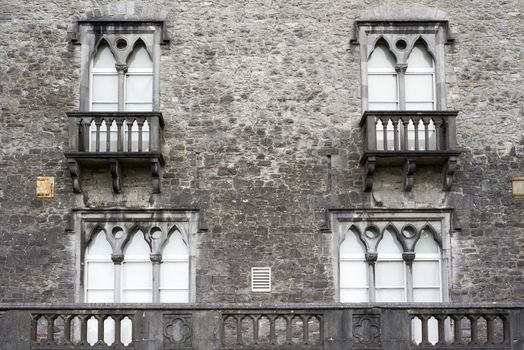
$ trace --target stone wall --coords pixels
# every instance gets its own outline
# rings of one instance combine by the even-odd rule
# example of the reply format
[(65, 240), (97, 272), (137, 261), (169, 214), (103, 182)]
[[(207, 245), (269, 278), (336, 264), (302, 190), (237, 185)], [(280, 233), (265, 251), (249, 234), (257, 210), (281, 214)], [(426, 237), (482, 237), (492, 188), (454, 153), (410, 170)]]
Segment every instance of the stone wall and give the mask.
[[(494, 6), (492, 1), (419, 1), (446, 12), (457, 42), (446, 51), (447, 108), (460, 111), (457, 119), (458, 147), (462, 150), (452, 192), (441, 192), (439, 168), (418, 168), (412, 193), (402, 193), (401, 167), (380, 171), (373, 194), (363, 192), (362, 169), (358, 163), (362, 152), (359, 47), (350, 45), (354, 22), (365, 10), (381, 5), (382, 1), (268, 1), (234, 2), (221, 0), (204, 2), (176, 1), (118, 2), (96, 1), (8, 1), (0, 5), (0, 27), (4, 37), (0, 45), (0, 123), (0, 295), (1, 302), (70, 302), (74, 301), (76, 238), (68, 231), (71, 208), (199, 208), (206, 230), (199, 233), (196, 261), (196, 299), (200, 302), (334, 302), (332, 234), (325, 230), (327, 209), (362, 208), (455, 208), (457, 231), (452, 233), (452, 301), (508, 301), (524, 299), (524, 203), (511, 198), (511, 176), (524, 176), (523, 95), (523, 4), (517, 0), (503, 1)], [(81, 18), (165, 19), (172, 42), (161, 50), (161, 110), (166, 121), (164, 152), (166, 157), (161, 194), (152, 194), (146, 173), (127, 171), (122, 195), (111, 195), (109, 169), (85, 173), (83, 177), (84, 194), (73, 194), (64, 155), (68, 140), (65, 112), (79, 109), (80, 48), (71, 43), (67, 31)], [(272, 293), (250, 293), (250, 267), (271, 266), (274, 272)], [(57, 193), (52, 200), (35, 199), (36, 176), (55, 176)]]

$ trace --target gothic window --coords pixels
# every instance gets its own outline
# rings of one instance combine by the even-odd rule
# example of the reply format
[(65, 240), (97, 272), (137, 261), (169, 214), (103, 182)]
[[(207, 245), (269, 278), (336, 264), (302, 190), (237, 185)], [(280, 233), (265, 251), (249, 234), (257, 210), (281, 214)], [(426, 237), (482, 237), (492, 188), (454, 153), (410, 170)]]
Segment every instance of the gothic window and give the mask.
[(366, 214), (338, 213), (332, 215), (332, 224), (339, 241), (338, 250), (338, 265), (334, 270), (338, 272), (339, 290), (338, 294), (341, 302), (439, 302), (448, 300), (447, 289), (447, 260), (450, 218), (448, 213), (426, 213), (418, 215), (415, 211), (401, 216), (402, 211), (398, 210), (388, 214), (378, 213), (371, 210)]
[(110, 302), (114, 301), (114, 265), (111, 259), (112, 249), (103, 232), (98, 232), (87, 247), (85, 255), (85, 279), (86, 291), (85, 300), (88, 302)]

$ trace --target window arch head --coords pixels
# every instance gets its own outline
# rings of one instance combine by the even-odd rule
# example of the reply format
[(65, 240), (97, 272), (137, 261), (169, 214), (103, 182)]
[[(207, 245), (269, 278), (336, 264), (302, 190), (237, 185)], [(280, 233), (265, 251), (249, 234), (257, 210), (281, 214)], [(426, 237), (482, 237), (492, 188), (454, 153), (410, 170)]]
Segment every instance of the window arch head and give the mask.
[(377, 251), (379, 260), (381, 257), (381, 255), (402, 255), (403, 251), (402, 245), (397, 238), (394, 232), (389, 228), (385, 228), (382, 238), (378, 244)]
[(343, 241), (340, 246), (339, 251), (341, 257), (347, 256), (350, 257), (358, 257), (365, 258), (366, 248), (364, 244), (360, 239), (357, 232), (356, 233), (353, 229), (349, 229), (346, 233)]
[(86, 257), (97, 256), (102, 256), (111, 258), (112, 250), (111, 246), (107, 240), (104, 231), (101, 230), (94, 235), (87, 246), (86, 251)]
[(97, 50), (92, 60), (90, 79), (90, 109), (93, 111), (118, 111), (118, 79), (116, 67), (116, 60), (107, 42), (102, 40), (99, 45)]
[(435, 239), (434, 234), (430, 228), (425, 227), (422, 231), (418, 240), (415, 246), (415, 254), (431, 254), (440, 257), (440, 247)]
[(378, 40), (376, 45), (367, 62), (368, 72), (368, 102), (370, 110), (394, 110), (398, 109), (398, 80), (396, 70), (395, 72), (396, 59), (390, 51), (385, 40)]
[(381, 70), (386, 70), (391, 72), (395, 72), (396, 60), (394, 56), (389, 49), (389, 47), (386, 41), (380, 38), (375, 45), (375, 47), (370, 56), (368, 62), (368, 69), (371, 71), (380, 69)]

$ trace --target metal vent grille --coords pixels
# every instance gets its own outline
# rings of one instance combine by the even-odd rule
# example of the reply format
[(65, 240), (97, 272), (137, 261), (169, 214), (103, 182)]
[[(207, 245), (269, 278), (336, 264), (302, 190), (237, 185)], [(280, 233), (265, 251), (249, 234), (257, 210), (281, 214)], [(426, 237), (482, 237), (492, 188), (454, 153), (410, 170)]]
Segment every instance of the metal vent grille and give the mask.
[(271, 292), (271, 267), (252, 267), (251, 273), (252, 281), (252, 292)]

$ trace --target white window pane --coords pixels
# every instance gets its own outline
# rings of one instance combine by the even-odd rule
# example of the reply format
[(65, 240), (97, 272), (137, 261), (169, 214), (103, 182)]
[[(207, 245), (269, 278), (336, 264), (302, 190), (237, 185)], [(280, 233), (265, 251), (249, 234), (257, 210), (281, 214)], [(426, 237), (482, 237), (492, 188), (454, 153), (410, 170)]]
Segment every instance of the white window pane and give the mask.
[(434, 254), (438, 256), (440, 255), (440, 250), (439, 246), (433, 237), (432, 233), (429, 230), (425, 229), (422, 233), (415, 247), (415, 253), (420, 254)]
[(401, 257), (403, 252), (403, 248), (398, 240), (389, 230), (385, 230), (382, 240), (379, 243), (377, 250), (379, 259), (381, 258), (381, 254), (393, 254)]
[(130, 70), (137, 69), (152, 69), (152, 61), (144, 45), (138, 45), (130, 56), (127, 63)]
[(386, 261), (388, 262), (377, 261), (375, 270), (376, 274), (375, 276), (376, 280), (376, 287), (387, 286), (404, 286), (404, 261)]
[(96, 256), (104, 255), (107, 259), (111, 259), (112, 249), (110, 245), (105, 236), (104, 232), (98, 232), (95, 236), (90, 242), (86, 251), (86, 256), (87, 258), (92, 255), (98, 255)]
[(114, 289), (114, 265), (112, 261), (104, 262), (94, 262), (90, 261), (86, 264), (87, 276), (87, 288), (92, 289)]
[(118, 102), (118, 79), (117, 75), (93, 75), (92, 82), (92, 102)]
[(124, 262), (123, 267), (123, 280), (122, 284), (124, 289), (152, 289), (152, 264), (149, 262)]
[(425, 101), (433, 101), (433, 75), (413, 74), (415, 75), (406, 74), (405, 79), (406, 102)]
[(441, 300), (440, 293), (440, 289), (438, 288), (415, 288), (413, 292), (413, 293), (414, 302), (440, 302)]
[(404, 289), (379, 289), (377, 288), (375, 292), (376, 292), (376, 301), (379, 302), (405, 302)]
[(370, 102), (377, 101), (391, 102), (397, 100), (397, 80), (396, 75), (392, 74), (384, 74), (378, 75), (372, 74), (374, 75), (368, 75), (368, 93)]
[(369, 102), (368, 105), (368, 109), (371, 110), (397, 110), (398, 108), (398, 104), (395, 102), (392, 103), (388, 102), (383, 103), (375, 102)]
[(166, 244), (165, 245), (162, 253), (164, 257), (173, 256), (171, 257), (186, 258), (189, 256), (189, 249), (188, 247), (182, 238), (181, 234), (178, 232), (173, 232), (170, 236)]
[(96, 318), (92, 317), (88, 319), (87, 324), (87, 342), (92, 346), (97, 342), (98, 338), (98, 321)]
[(152, 111), (152, 103), (126, 103), (125, 109), (127, 110), (125, 111)]
[(340, 301), (343, 302), (367, 302), (368, 300), (368, 290), (366, 289), (341, 289), (340, 292)]
[(145, 240), (142, 232), (138, 230), (133, 236), (130, 242), (126, 246), (124, 254), (126, 255), (133, 255), (143, 257), (146, 259), (149, 259), (150, 252), (150, 248), (148, 244)]
[(150, 290), (124, 290), (122, 294), (122, 302), (137, 303), (148, 303), (152, 302), (152, 291)]
[(179, 289), (189, 289), (189, 266), (188, 262), (168, 262), (166, 261), (160, 264), (160, 288)]
[(91, 111), (118, 111), (118, 103), (97, 103), (93, 102), (91, 107)]
[(368, 63), (368, 69), (387, 69), (394, 70), (395, 64), (396, 66), (396, 61), (394, 57), (389, 50), (386, 45), (382, 44), (378, 44), (375, 48), (369, 58)]
[(121, 339), (122, 343), (126, 346), (131, 343), (133, 334), (132, 330), (133, 326), (132, 322), (129, 317), (125, 317), (121, 322)]
[(116, 73), (116, 68), (115, 66), (116, 62), (114, 57), (108, 45), (101, 45), (98, 49), (96, 55), (94, 56), (93, 67), (95, 69), (114, 70)]
[(419, 286), (440, 286), (440, 280), (439, 261), (415, 261), (413, 264), (413, 283), (414, 287)]
[(152, 75), (128, 75), (126, 82), (126, 102), (132, 102), (134, 101), (139, 102), (152, 102)]
[(345, 235), (345, 239), (340, 246), (340, 256), (342, 257), (346, 255), (365, 257), (366, 248), (362, 241), (357, 237), (356, 233), (351, 231), (347, 231)]
[(88, 290), (87, 293), (86, 302), (91, 303), (113, 303), (114, 301), (114, 291), (112, 291)]
[(115, 322), (113, 318), (108, 318), (104, 320), (104, 342), (108, 345), (110, 345), (114, 343), (115, 337)]
[(406, 110), (416, 111), (421, 110), (434, 110), (434, 103), (432, 102), (427, 102), (421, 103), (423, 102), (416, 102), (412, 103), (408, 102), (406, 104)]
[(418, 44), (413, 47), (412, 53), (411, 52), (407, 62), (408, 66), (407, 70), (408, 74), (411, 70), (418, 69), (433, 69), (433, 60), (431, 56), (424, 46), (425, 45)]
[(189, 291), (187, 290), (161, 290), (160, 293), (160, 302), (165, 303), (171, 303), (169, 302), (178, 303), (185, 303), (189, 302)]
[(368, 285), (368, 264), (364, 261), (341, 261), (340, 264), (340, 284), (341, 288), (354, 287), (362, 287)]

